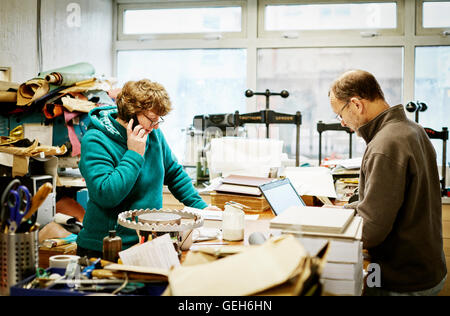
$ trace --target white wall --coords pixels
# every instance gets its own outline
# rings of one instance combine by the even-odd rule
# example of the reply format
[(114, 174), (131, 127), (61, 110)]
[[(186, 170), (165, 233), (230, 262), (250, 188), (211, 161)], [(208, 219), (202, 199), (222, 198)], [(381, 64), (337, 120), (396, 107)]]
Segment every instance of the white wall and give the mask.
[[(93, 65), (98, 75), (111, 76), (113, 67), (112, 35), (113, 21), (113, 0), (41, 0), (42, 71), (82, 62), (88, 62)], [(21, 83), (36, 76), (39, 71), (39, 62), (37, 50), (37, 0), (0, 0), (0, 67), (11, 67), (11, 78), (13, 82)], [(80, 8), (80, 26), (70, 26), (67, 22), (74, 13), (74, 10), (66, 11), (70, 3), (78, 4)]]

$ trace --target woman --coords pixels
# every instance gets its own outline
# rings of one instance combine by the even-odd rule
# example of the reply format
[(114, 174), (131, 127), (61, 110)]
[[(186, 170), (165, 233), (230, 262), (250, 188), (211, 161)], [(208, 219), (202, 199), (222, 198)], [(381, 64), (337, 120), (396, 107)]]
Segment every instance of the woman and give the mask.
[(89, 199), (82, 229), (77, 238), (77, 254), (81, 256), (102, 257), (103, 238), (108, 235), (109, 230), (116, 229), (118, 235), (122, 238), (123, 250), (138, 242), (137, 233), (133, 230), (117, 225), (118, 214), (131, 209), (162, 208), (163, 184), (167, 185), (172, 194), (186, 206), (202, 209), (208, 207), (193, 186), (191, 180), (177, 161), (159, 128), (164, 116), (171, 112), (171, 104), (168, 94), (161, 84), (145, 79), (136, 82), (128, 81), (116, 98), (117, 107), (102, 107), (94, 109), (89, 113), (91, 121), (89, 128), (82, 140), (80, 170), (85, 179), (89, 194)]

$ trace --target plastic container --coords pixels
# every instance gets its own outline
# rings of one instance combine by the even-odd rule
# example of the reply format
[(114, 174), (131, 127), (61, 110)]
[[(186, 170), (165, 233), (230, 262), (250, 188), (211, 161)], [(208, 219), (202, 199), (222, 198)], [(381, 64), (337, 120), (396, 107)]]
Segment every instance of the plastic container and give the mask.
[(119, 257), (119, 253), (122, 249), (122, 239), (118, 236), (116, 236), (116, 231), (114, 230), (110, 230), (109, 235), (104, 238), (103, 241), (103, 259), (109, 261), (113, 262), (117, 262), (117, 261)]
[(222, 218), (222, 239), (230, 241), (240, 241), (244, 239), (244, 235), (245, 215), (244, 211), (238, 205), (226, 204), (224, 210)]

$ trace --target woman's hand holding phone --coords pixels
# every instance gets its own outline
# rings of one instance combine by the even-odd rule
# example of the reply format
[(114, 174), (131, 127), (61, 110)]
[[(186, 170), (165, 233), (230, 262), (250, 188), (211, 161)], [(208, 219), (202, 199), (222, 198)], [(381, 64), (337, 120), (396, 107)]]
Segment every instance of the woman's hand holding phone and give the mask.
[(149, 132), (146, 131), (138, 122), (136, 117), (134, 117), (128, 122), (127, 129), (127, 146), (129, 150), (135, 151), (144, 157), (146, 146), (147, 140)]

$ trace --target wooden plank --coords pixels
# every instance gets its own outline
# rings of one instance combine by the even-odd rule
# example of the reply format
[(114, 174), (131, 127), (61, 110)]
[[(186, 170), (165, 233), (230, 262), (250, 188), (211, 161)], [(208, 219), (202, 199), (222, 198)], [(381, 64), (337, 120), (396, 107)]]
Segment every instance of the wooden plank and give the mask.
[[(439, 296), (450, 296), (450, 280), (448, 276), (447, 279), (443, 288), (439, 294)], [(446, 259), (447, 267), (449, 267), (450, 263), (450, 255), (446, 255)]]
[(444, 252), (446, 256), (450, 257), (450, 239), (448, 238), (444, 238), (443, 240), (443, 244)]
[(444, 221), (442, 222), (443, 232), (443, 238), (450, 238), (450, 221)]
[(213, 192), (209, 195), (211, 196), (211, 204), (212, 204), (224, 210), (225, 202), (233, 201), (247, 206), (251, 209), (249, 210), (245, 210), (251, 212), (263, 212), (271, 207), (270, 206), (267, 201), (263, 196), (259, 197), (234, 194), (224, 194)]
[(445, 205), (442, 205), (442, 220), (445, 221), (450, 221), (450, 205), (446, 204), (443, 204)]
[[(163, 192), (163, 209), (180, 209), (184, 208), (184, 205), (180, 202), (169, 192)], [(210, 203), (211, 205), (211, 199), (208, 193), (208, 195), (201, 194), (202, 199), (209, 205)]]

